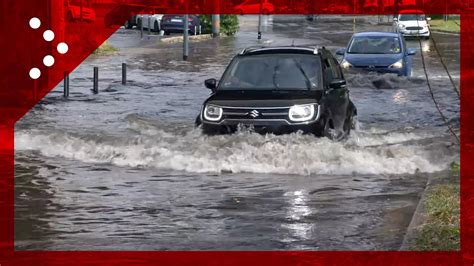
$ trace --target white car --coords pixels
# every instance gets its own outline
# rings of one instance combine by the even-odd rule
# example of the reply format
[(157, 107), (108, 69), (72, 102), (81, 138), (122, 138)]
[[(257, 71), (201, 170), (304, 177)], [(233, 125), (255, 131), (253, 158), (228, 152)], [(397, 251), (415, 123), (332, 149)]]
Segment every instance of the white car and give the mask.
[(429, 39), (430, 35), (430, 30), (428, 22), (431, 18), (425, 16), (422, 11), (418, 10), (402, 10), (394, 19), (394, 29), (396, 32), (400, 32), (403, 36), (408, 37), (421, 37)]
[(159, 32), (161, 29), (161, 20), (163, 16), (163, 14), (138, 14), (136, 20), (137, 18), (137, 28), (140, 29), (143, 22), (143, 29), (148, 29), (150, 24), (150, 28), (152, 31)]

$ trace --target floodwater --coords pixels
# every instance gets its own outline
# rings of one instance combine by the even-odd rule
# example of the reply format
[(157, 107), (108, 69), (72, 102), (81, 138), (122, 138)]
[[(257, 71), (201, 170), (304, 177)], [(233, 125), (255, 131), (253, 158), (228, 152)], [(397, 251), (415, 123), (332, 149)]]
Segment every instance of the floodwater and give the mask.
[[(359, 110), (359, 127), (345, 143), (298, 134), (275, 136), (242, 131), (233, 135), (206, 137), (193, 127), (194, 120), (209, 92), (202, 84), (206, 78), (219, 78), (232, 56), (246, 46), (257, 45), (318, 44), (334, 51), (345, 46), (353, 31), (352, 17), (322, 17), (314, 22), (307, 22), (303, 16), (273, 16), (264, 20), (263, 40), (257, 41), (256, 16), (243, 16), (238, 36), (190, 43), (190, 61), (181, 62), (182, 44), (159, 44), (156, 37), (139, 40), (139, 32), (120, 29), (108, 42), (121, 50), (114, 56), (90, 57), (70, 75), (71, 93), (69, 100), (63, 99), (61, 83), (16, 125), (15, 142), (15, 245), (17, 250), (345, 250), (398, 250), (428, 178), (446, 175), (450, 163), (459, 160), (459, 148), (443, 123), (431, 99), (421, 65), (420, 51), (415, 55), (413, 77), (409, 78), (372, 74), (347, 75), (352, 99)], [(432, 41), (421, 41), (434, 96), (453, 127), (459, 128), (459, 101), (434, 49)], [(459, 87), (459, 36), (434, 33), (437, 45), (450, 72)], [(389, 30), (390, 26), (377, 24), (377, 17), (367, 19), (359, 17), (355, 30)], [(92, 96), (92, 66), (100, 66), (100, 93)], [(121, 62), (129, 64), (128, 85), (121, 85)], [(408, 41), (408, 47), (420, 48), (420, 42)], [(373, 85), (381, 80), (386, 85), (382, 88)]]

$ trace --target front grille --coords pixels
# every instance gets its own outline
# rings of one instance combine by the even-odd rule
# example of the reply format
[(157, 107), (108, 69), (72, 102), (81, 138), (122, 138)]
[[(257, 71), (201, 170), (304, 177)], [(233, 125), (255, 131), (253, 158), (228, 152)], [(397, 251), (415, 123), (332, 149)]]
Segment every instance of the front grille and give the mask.
[(244, 107), (235, 108), (223, 107), (223, 119), (287, 119), (289, 110), (289, 107), (275, 108), (250, 108)]
[(388, 67), (386, 66), (369, 66), (365, 65), (367, 66), (355, 66), (355, 68), (371, 69), (383, 69)]
[(417, 26), (413, 27), (406, 27), (406, 30), (421, 30), (424, 28), (422, 27)]

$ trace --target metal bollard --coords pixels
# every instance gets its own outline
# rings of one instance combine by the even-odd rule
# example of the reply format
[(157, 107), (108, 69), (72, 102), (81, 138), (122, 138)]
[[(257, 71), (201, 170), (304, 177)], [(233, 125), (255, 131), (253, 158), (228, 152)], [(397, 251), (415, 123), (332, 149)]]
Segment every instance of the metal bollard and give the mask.
[(67, 98), (69, 97), (69, 75), (66, 71), (64, 74), (64, 97)]
[(197, 27), (195, 24), (194, 29), (194, 35), (197, 35)]
[(94, 67), (93, 76), (93, 90), (92, 90), (94, 94), (98, 94), (99, 91), (98, 86), (98, 69), (99, 71), (98, 67)]
[(201, 29), (201, 25), (199, 25), (199, 35), (203, 34), (202, 33)]
[(127, 65), (126, 63), (122, 63), (122, 85), (126, 85), (127, 79)]

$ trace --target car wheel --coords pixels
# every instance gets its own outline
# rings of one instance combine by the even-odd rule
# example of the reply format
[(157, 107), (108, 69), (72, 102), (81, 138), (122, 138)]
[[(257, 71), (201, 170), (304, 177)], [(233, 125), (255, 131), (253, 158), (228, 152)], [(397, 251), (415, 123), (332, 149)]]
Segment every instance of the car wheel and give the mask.
[(359, 130), (360, 127), (357, 115), (354, 115), (352, 118), (351, 126), (351, 130), (355, 130), (355, 131)]
[(198, 115), (195, 120), (195, 128), (199, 127), (202, 123), (202, 121), (200, 117), (200, 115)]
[(350, 115), (345, 121), (343, 127), (343, 131), (340, 135), (339, 133), (338, 140), (340, 140), (345, 139), (349, 137), (353, 124), (353, 115)]

